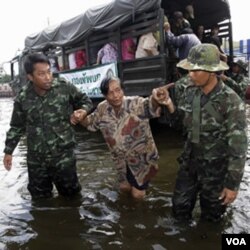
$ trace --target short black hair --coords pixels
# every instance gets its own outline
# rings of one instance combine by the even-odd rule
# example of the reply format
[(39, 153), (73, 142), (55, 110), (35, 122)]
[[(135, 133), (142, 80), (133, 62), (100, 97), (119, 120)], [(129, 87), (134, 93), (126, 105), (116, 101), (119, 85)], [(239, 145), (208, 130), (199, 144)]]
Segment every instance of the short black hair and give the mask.
[(124, 86), (123, 84), (118, 77), (110, 76), (106, 76), (101, 82), (100, 87), (101, 93), (105, 96), (107, 96), (109, 89), (109, 85), (111, 81), (117, 81), (120, 85), (122, 90), (123, 89), (124, 91)]
[(38, 63), (45, 63), (49, 65), (50, 67), (50, 62), (48, 58), (48, 57), (43, 54), (39, 53), (33, 53), (28, 55), (27, 55), (24, 62), (24, 67), (26, 74), (32, 74), (34, 70), (34, 65)]

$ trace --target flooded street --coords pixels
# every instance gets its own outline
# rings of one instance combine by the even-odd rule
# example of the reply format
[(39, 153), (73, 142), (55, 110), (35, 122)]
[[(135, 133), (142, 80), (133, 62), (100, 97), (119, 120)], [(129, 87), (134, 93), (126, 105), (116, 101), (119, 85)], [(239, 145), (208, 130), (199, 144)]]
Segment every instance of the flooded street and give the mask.
[[(38, 250), (51, 249), (70, 250), (97, 249), (123, 249), (184, 250), (188, 249), (197, 250), (216, 250), (221, 248), (221, 233), (250, 233), (250, 159), (247, 160), (243, 179), (237, 200), (228, 209), (223, 223), (217, 224), (199, 222), (199, 211), (196, 207), (194, 216), (196, 224), (188, 226), (174, 223), (171, 213), (171, 199), (177, 168), (176, 159), (181, 149), (181, 138), (175, 131), (159, 126), (153, 126), (153, 132), (160, 155), (160, 171), (150, 185), (145, 201), (136, 202), (125, 195), (120, 195), (117, 191), (116, 173), (111, 162), (109, 152), (104, 141), (99, 133), (91, 133), (83, 129), (77, 133), (78, 145), (76, 149), (78, 162), (77, 164), (79, 177), (82, 187), (81, 198), (70, 200), (63, 199), (55, 194), (54, 198), (37, 202), (32, 202), (27, 187), (26, 148), (24, 140), (20, 142), (14, 153), (12, 170), (8, 173), (3, 166), (3, 154), (5, 135), (9, 125), (13, 102), (11, 98), (0, 98), (0, 105), (0, 189), (0, 250)], [(249, 125), (248, 132), (250, 138), (250, 111), (248, 106), (248, 119)]]

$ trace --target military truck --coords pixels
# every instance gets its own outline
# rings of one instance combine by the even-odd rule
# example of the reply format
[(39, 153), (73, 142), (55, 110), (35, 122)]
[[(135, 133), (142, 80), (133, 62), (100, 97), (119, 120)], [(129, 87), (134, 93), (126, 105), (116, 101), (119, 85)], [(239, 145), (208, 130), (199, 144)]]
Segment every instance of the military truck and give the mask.
[[(232, 28), (229, 3), (225, 0), (116, 0), (105, 5), (92, 8), (77, 16), (65, 21), (54, 27), (48, 27), (40, 32), (26, 37), (25, 42), (25, 47), (21, 54), (11, 60), (11, 66), (12, 82), (13, 88), (17, 91), (25, 83), (26, 79), (23, 67), (23, 60), (27, 54), (35, 52), (40, 52), (52, 57), (60, 57), (62, 60), (62, 70), (55, 72), (55, 76), (63, 77), (75, 84), (84, 91), (97, 103), (103, 98), (99, 90), (99, 85), (102, 78), (109, 72), (120, 77), (125, 86), (125, 95), (132, 95), (149, 96), (153, 88), (176, 80), (178, 76), (176, 69), (176, 64), (180, 59), (171, 57), (165, 40), (164, 27), (164, 16), (170, 18), (175, 11), (180, 11), (184, 12), (186, 6), (192, 4), (194, 11), (194, 19), (196, 24), (203, 25), (205, 29), (205, 34), (208, 35), (213, 25), (219, 24), (219, 36), (226, 44), (229, 61), (233, 56), (233, 49)], [(160, 36), (159, 49), (159, 55), (123, 61), (121, 54), (121, 40), (130, 37), (137, 39), (143, 34), (158, 31)], [(112, 41), (116, 43), (118, 47), (118, 60), (114, 63), (106, 65), (96, 65), (96, 51), (105, 44)], [(76, 69), (69, 69), (69, 54), (83, 49), (86, 51), (87, 63), (84, 67)]]

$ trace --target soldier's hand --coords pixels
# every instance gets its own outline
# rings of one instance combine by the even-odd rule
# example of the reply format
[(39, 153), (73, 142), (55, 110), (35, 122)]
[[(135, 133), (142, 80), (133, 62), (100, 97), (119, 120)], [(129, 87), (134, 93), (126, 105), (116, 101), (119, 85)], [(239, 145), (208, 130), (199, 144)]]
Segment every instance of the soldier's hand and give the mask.
[(167, 105), (169, 104), (169, 100), (171, 100), (169, 96), (169, 92), (168, 89), (172, 87), (173, 85), (174, 87), (174, 83), (170, 83), (166, 85), (158, 88), (153, 89), (152, 94), (152, 95), (154, 99), (158, 104)]
[(86, 111), (82, 109), (77, 109), (79, 110), (75, 110), (71, 116), (70, 119), (71, 124), (75, 125), (82, 121), (83, 120), (84, 120), (87, 115), (87, 112)]
[(238, 192), (236, 191), (231, 190), (227, 188), (224, 188), (219, 198), (219, 200), (222, 200), (222, 205), (227, 205), (231, 203), (236, 199)]
[(8, 171), (11, 170), (12, 164), (12, 155), (8, 154), (5, 154), (4, 157), (3, 161), (5, 169)]

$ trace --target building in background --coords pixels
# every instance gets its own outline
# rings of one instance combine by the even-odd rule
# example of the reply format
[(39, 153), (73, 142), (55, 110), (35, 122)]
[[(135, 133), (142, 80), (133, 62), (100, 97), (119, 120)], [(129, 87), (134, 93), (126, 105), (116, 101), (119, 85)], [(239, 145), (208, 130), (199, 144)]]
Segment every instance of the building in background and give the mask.
[(12, 89), (9, 83), (2, 83), (4, 84), (0, 84), (0, 97), (12, 97), (13, 95)]

